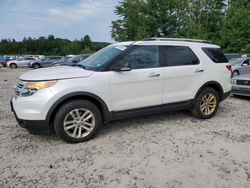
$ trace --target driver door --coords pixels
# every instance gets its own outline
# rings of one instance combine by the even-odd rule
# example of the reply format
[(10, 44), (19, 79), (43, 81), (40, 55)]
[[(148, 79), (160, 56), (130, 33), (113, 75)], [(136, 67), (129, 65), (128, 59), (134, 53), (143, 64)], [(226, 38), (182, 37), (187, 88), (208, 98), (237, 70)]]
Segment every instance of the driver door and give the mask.
[(246, 74), (250, 73), (250, 59), (246, 59), (241, 65), (241, 72), (240, 70), (241, 74)]
[(159, 57), (159, 46), (140, 46), (128, 54), (115, 64), (114, 66), (120, 66), (124, 64), (130, 64), (132, 70), (128, 71), (110, 71), (110, 96), (112, 108), (112, 111), (119, 111), (139, 108), (146, 107), (154, 106), (162, 104), (163, 90), (163, 70), (160, 66)]

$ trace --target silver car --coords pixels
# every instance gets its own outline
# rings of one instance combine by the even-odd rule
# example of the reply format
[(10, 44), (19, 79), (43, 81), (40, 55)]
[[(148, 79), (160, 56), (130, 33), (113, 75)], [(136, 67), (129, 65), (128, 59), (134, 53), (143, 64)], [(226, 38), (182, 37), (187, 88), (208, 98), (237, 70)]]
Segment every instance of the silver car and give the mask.
[(233, 76), (238, 76), (243, 74), (247, 74), (250, 73), (250, 58), (246, 58), (244, 59), (234, 59), (230, 60), (230, 64), (232, 65)]
[(250, 96), (250, 74), (245, 74), (243, 75), (237, 76), (232, 78), (232, 93), (235, 95)]
[(36, 58), (26, 57), (22, 57), (24, 58), (20, 58), (16, 60), (10, 61), (7, 62), (7, 66), (11, 68), (26, 67), (28, 67), (28, 64), (37, 60)]

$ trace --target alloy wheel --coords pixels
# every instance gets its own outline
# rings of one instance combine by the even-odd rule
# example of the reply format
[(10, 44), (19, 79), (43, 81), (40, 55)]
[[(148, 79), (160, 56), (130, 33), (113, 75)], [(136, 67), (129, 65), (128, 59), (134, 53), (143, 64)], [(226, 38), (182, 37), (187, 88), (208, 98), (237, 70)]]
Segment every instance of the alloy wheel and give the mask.
[(72, 137), (73, 138), (83, 138), (90, 134), (94, 128), (96, 124), (95, 117), (93, 113), (89, 110), (84, 108), (77, 108), (79, 109), (75, 109), (69, 112), (64, 119), (63, 125), (64, 127), (64, 129), (68, 136)]
[(215, 95), (211, 93), (208, 93), (204, 95), (201, 100), (200, 105), (200, 109), (202, 114), (207, 116), (213, 113), (216, 109), (217, 104), (217, 100)]

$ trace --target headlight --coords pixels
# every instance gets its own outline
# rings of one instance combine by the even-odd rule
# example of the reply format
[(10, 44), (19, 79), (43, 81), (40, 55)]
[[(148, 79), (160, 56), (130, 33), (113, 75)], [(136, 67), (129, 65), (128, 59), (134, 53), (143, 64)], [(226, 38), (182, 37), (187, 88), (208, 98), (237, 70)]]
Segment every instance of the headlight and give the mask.
[(57, 80), (52, 80), (50, 81), (46, 81), (30, 82), (26, 82), (24, 85), (25, 88), (28, 89), (35, 89), (37, 90), (50, 87), (56, 84), (57, 82)]
[(47, 88), (52, 86), (56, 84), (57, 82), (57, 80), (51, 80), (47, 81), (22, 81), (17, 84), (14, 89), (15, 89), (16, 95), (21, 96), (29, 96), (33, 94), (37, 91), (41, 89)]
[(236, 84), (236, 79), (231, 79), (231, 84)]

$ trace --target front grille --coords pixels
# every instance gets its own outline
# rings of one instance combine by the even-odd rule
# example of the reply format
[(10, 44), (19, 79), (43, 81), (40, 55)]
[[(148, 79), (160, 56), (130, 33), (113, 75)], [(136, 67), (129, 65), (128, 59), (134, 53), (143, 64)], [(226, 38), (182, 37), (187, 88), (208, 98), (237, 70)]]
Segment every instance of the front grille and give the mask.
[(250, 80), (237, 80), (236, 83), (238, 85), (243, 85), (250, 86)]

